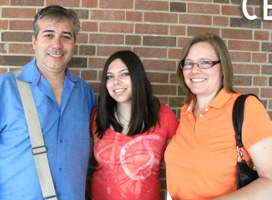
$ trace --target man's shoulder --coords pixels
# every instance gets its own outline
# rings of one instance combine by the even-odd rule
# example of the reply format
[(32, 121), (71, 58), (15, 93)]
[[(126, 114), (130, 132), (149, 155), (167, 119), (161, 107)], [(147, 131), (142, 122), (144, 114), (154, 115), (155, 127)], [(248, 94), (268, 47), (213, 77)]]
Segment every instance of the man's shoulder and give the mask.
[(14, 79), (14, 76), (12, 72), (6, 72), (8, 73), (1, 74), (0, 77), (0, 84), (4, 82), (6, 82)]

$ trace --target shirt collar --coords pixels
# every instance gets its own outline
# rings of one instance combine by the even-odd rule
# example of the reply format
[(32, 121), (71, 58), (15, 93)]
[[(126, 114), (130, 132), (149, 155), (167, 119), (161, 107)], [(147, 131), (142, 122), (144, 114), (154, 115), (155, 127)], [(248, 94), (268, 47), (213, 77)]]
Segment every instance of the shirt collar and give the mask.
[[(227, 92), (226, 89), (222, 88), (220, 91), (212, 101), (209, 105), (209, 107), (220, 108), (222, 107), (231, 99), (232, 93)], [(194, 107), (195, 103), (195, 99), (194, 99), (184, 108), (188, 111), (187, 112), (191, 110)]]
[[(17, 79), (25, 82), (30, 82), (34, 85), (38, 85), (42, 74), (41, 73), (37, 68), (36, 59), (33, 59), (33, 60), (23, 67), (22, 71), (21, 72), (18, 76)], [(71, 81), (75, 83), (80, 81), (80, 78), (70, 73), (70, 71), (67, 67), (66, 69), (65, 76)]]

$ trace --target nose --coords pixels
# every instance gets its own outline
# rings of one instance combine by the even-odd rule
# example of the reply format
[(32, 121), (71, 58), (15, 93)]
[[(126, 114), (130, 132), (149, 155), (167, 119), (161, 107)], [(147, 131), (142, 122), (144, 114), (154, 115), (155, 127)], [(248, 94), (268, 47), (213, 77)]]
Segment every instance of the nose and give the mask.
[(121, 83), (121, 82), (120, 78), (116, 77), (114, 79), (114, 84), (117, 85)]
[(194, 72), (198, 72), (200, 68), (199, 69), (198, 63), (193, 63), (193, 65), (191, 71)]
[(57, 37), (52, 41), (53, 43), (53, 47), (56, 49), (62, 49), (63, 45), (61, 40), (62, 39)]

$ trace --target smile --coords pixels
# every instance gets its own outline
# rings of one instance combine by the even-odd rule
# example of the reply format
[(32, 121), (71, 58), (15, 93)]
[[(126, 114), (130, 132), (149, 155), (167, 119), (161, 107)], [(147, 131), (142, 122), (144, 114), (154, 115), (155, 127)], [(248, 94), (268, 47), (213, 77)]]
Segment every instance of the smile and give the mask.
[(125, 89), (117, 89), (113, 91), (117, 93), (125, 91)]
[(203, 78), (204, 79), (191, 79), (193, 83), (194, 82), (201, 82), (207, 80)]
[(53, 57), (58, 58), (63, 56), (63, 54), (48, 54)]

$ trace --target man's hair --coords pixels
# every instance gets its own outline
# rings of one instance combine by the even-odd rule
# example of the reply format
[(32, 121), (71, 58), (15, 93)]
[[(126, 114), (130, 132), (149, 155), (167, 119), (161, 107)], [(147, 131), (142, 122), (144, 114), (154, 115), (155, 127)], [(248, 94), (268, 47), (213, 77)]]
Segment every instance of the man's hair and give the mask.
[(44, 18), (53, 19), (66, 19), (70, 21), (72, 23), (73, 27), (74, 38), (76, 38), (76, 36), (79, 31), (80, 27), (80, 23), (76, 13), (73, 10), (64, 8), (58, 5), (51, 5), (49, 6), (44, 8), (39, 11), (35, 16), (33, 24), (33, 30), (34, 30), (33, 34), (37, 40), (37, 36), (39, 32), (39, 21)]

